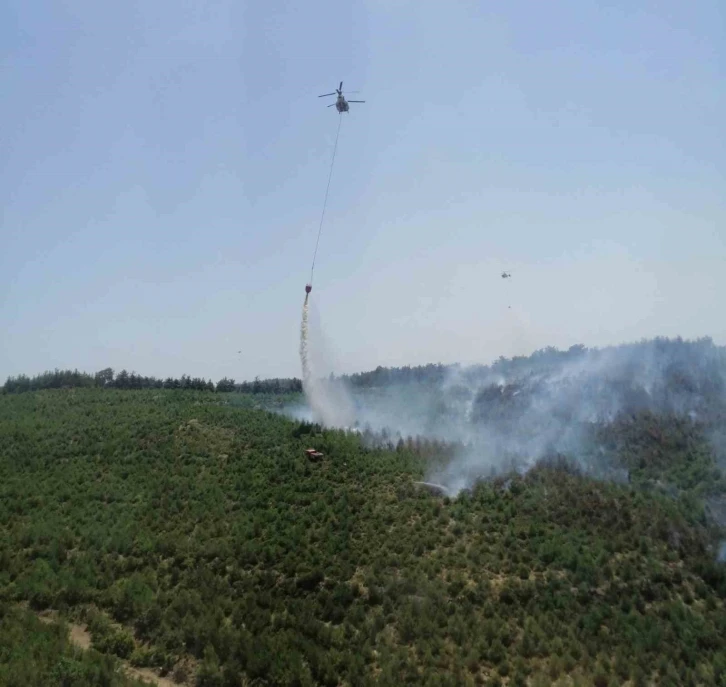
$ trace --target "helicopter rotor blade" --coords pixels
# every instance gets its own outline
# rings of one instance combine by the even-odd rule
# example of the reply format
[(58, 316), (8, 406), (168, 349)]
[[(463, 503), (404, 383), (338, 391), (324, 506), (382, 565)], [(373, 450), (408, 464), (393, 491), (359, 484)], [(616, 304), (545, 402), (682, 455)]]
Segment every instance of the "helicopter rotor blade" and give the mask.
[(339, 87), (338, 91), (342, 91), (343, 81), (341, 81)]
[(336, 105), (336, 103), (333, 103), (329, 105), (326, 107), (331, 107)]
[(367, 101), (359, 100), (349, 100), (346, 102), (353, 103), (364, 103)]
[(325, 97), (333, 95), (335, 95), (335, 92), (330, 93), (317, 96), (319, 97)]

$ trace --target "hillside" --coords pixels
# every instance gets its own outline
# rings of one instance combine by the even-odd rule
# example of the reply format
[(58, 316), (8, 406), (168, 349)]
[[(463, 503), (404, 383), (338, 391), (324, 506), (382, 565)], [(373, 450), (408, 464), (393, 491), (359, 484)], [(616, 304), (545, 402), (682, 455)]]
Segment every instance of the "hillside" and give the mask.
[(84, 687), (104, 685), (108, 687), (142, 687), (150, 683), (129, 678), (119, 670), (119, 663), (114, 656), (100, 653), (94, 650), (85, 651), (73, 645), (66, 626), (63, 622), (53, 623), (38, 618), (29, 610), (13, 607), (5, 603), (0, 603), (0, 685), (11, 687), (26, 687), (30, 685)]
[[(317, 403), (323, 410), (321, 419), (330, 426), (350, 425), (394, 443), (416, 437), (450, 442), (458, 447), (454, 460), (429, 475), (455, 492), (472, 486), (479, 478), (511, 469), (526, 470), (541, 459), (564, 454), (588, 474), (620, 480), (654, 478), (649, 464), (661, 454), (669, 455), (669, 467), (678, 462), (678, 470), (666, 470), (669, 484), (679, 489), (695, 486), (698, 481), (715, 493), (723, 491), (725, 485), (717, 473), (702, 474), (712, 460), (726, 467), (726, 348), (707, 340), (685, 341), (678, 339), (656, 339), (595, 350), (575, 345), (565, 352), (550, 348), (512, 359), (501, 358), (490, 366), (428, 366), (416, 368), (379, 368), (373, 372), (323, 381), (317, 388), (336, 403)], [(289, 407), (290, 415), (314, 420), (315, 416), (308, 409), (293, 403)], [(683, 463), (685, 446), (690, 446), (688, 466)], [(632, 448), (638, 455), (626, 455)]]
[[(90, 388), (7, 394), (0, 397), (0, 603), (4, 619), (23, 601), (36, 612), (52, 607), (90, 628), (96, 649), (197, 685), (530, 684), (723, 684), (726, 679), (726, 571), (714, 558), (720, 535), (703, 505), (720, 468), (699, 426), (682, 426), (655, 414), (661, 432), (646, 442), (640, 425), (610, 426), (613, 454), (631, 461), (644, 480), (621, 483), (593, 478), (562, 456), (540, 461), (529, 470), (475, 482), (456, 499), (437, 498), (412, 484), (449, 459), (446, 446), (430, 441), (392, 442), (393, 450), (367, 442), (364, 436), (321, 428), (260, 409), (260, 396), (160, 389), (131, 391)], [(302, 452), (311, 445), (325, 453), (322, 461), (310, 462)], [(678, 481), (678, 491), (646, 488), (649, 483)], [(49, 677), (63, 659), (55, 648), (47, 660)], [(22, 668), (1, 652), (4, 674)], [(41, 630), (31, 624), (24, 631), (34, 638)]]

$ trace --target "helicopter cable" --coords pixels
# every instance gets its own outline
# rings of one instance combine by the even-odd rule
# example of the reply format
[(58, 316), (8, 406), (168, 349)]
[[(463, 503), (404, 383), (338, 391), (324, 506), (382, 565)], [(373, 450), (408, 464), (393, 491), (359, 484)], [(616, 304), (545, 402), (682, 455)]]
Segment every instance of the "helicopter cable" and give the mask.
[(330, 167), (328, 180), (324, 200), (315, 249), (312, 262), (310, 278), (310, 284), (312, 287), (313, 281), (313, 276), (318, 248), (326, 209), (329, 191), (336, 154), (337, 150), (338, 140), (342, 122), (342, 112), (339, 115), (339, 120), (332, 157)]

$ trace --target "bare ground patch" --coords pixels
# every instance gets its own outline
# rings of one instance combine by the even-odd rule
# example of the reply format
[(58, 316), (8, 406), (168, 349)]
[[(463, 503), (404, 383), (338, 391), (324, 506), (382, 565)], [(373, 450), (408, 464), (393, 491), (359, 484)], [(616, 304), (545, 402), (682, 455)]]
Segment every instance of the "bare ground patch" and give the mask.
[[(44, 611), (38, 614), (38, 619), (47, 624), (59, 622), (64, 623), (69, 629), (69, 639), (73, 645), (85, 651), (90, 649), (92, 644), (91, 634), (86, 627), (80, 624), (66, 621), (54, 611)], [(178, 683), (168, 678), (157, 675), (154, 671), (148, 668), (138, 668), (131, 665), (126, 660), (118, 659), (126, 675), (131, 678), (148, 682), (159, 687), (178, 687), (187, 683)]]

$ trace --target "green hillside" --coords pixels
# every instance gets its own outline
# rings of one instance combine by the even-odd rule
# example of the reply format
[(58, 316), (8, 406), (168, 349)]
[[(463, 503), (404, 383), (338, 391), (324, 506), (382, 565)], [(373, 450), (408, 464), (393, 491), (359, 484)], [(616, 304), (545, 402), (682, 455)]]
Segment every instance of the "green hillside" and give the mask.
[[(46, 652), (48, 676), (66, 661), (63, 641), (16, 610), (22, 601), (35, 611), (52, 608), (89, 625), (97, 650), (199, 685), (457, 685), (461, 684), (726, 685), (726, 572), (713, 554), (719, 535), (706, 517), (701, 498), (721, 476), (704, 440), (695, 435), (677, 445), (677, 451), (654, 452), (630, 424), (609, 442), (641, 479), (627, 485), (591, 480), (562, 462), (543, 463), (526, 474), (482, 482), (455, 500), (441, 499), (413, 486), (442, 454), (437, 444), (400, 443), (397, 450), (364, 448), (361, 437), (301, 424), (256, 407), (258, 397), (187, 390), (124, 390), (89, 388), (0, 395), (0, 640), (24, 629), (30, 651)], [(24, 664), (0, 649), (0, 676), (8, 685)], [(648, 487), (661, 475), (677, 475), (677, 494)], [(312, 446), (326, 454), (320, 462), (309, 462), (303, 450)], [(114, 684), (100, 681), (50, 684)]]
[(141, 687), (150, 683), (127, 678), (119, 669), (118, 661), (112, 656), (93, 651), (84, 651), (73, 645), (63, 624), (42, 622), (32, 612), (0, 602), (0, 685), (11, 687), (27, 687), (31, 686), (54, 687), (94, 687), (102, 685), (109, 687)]

